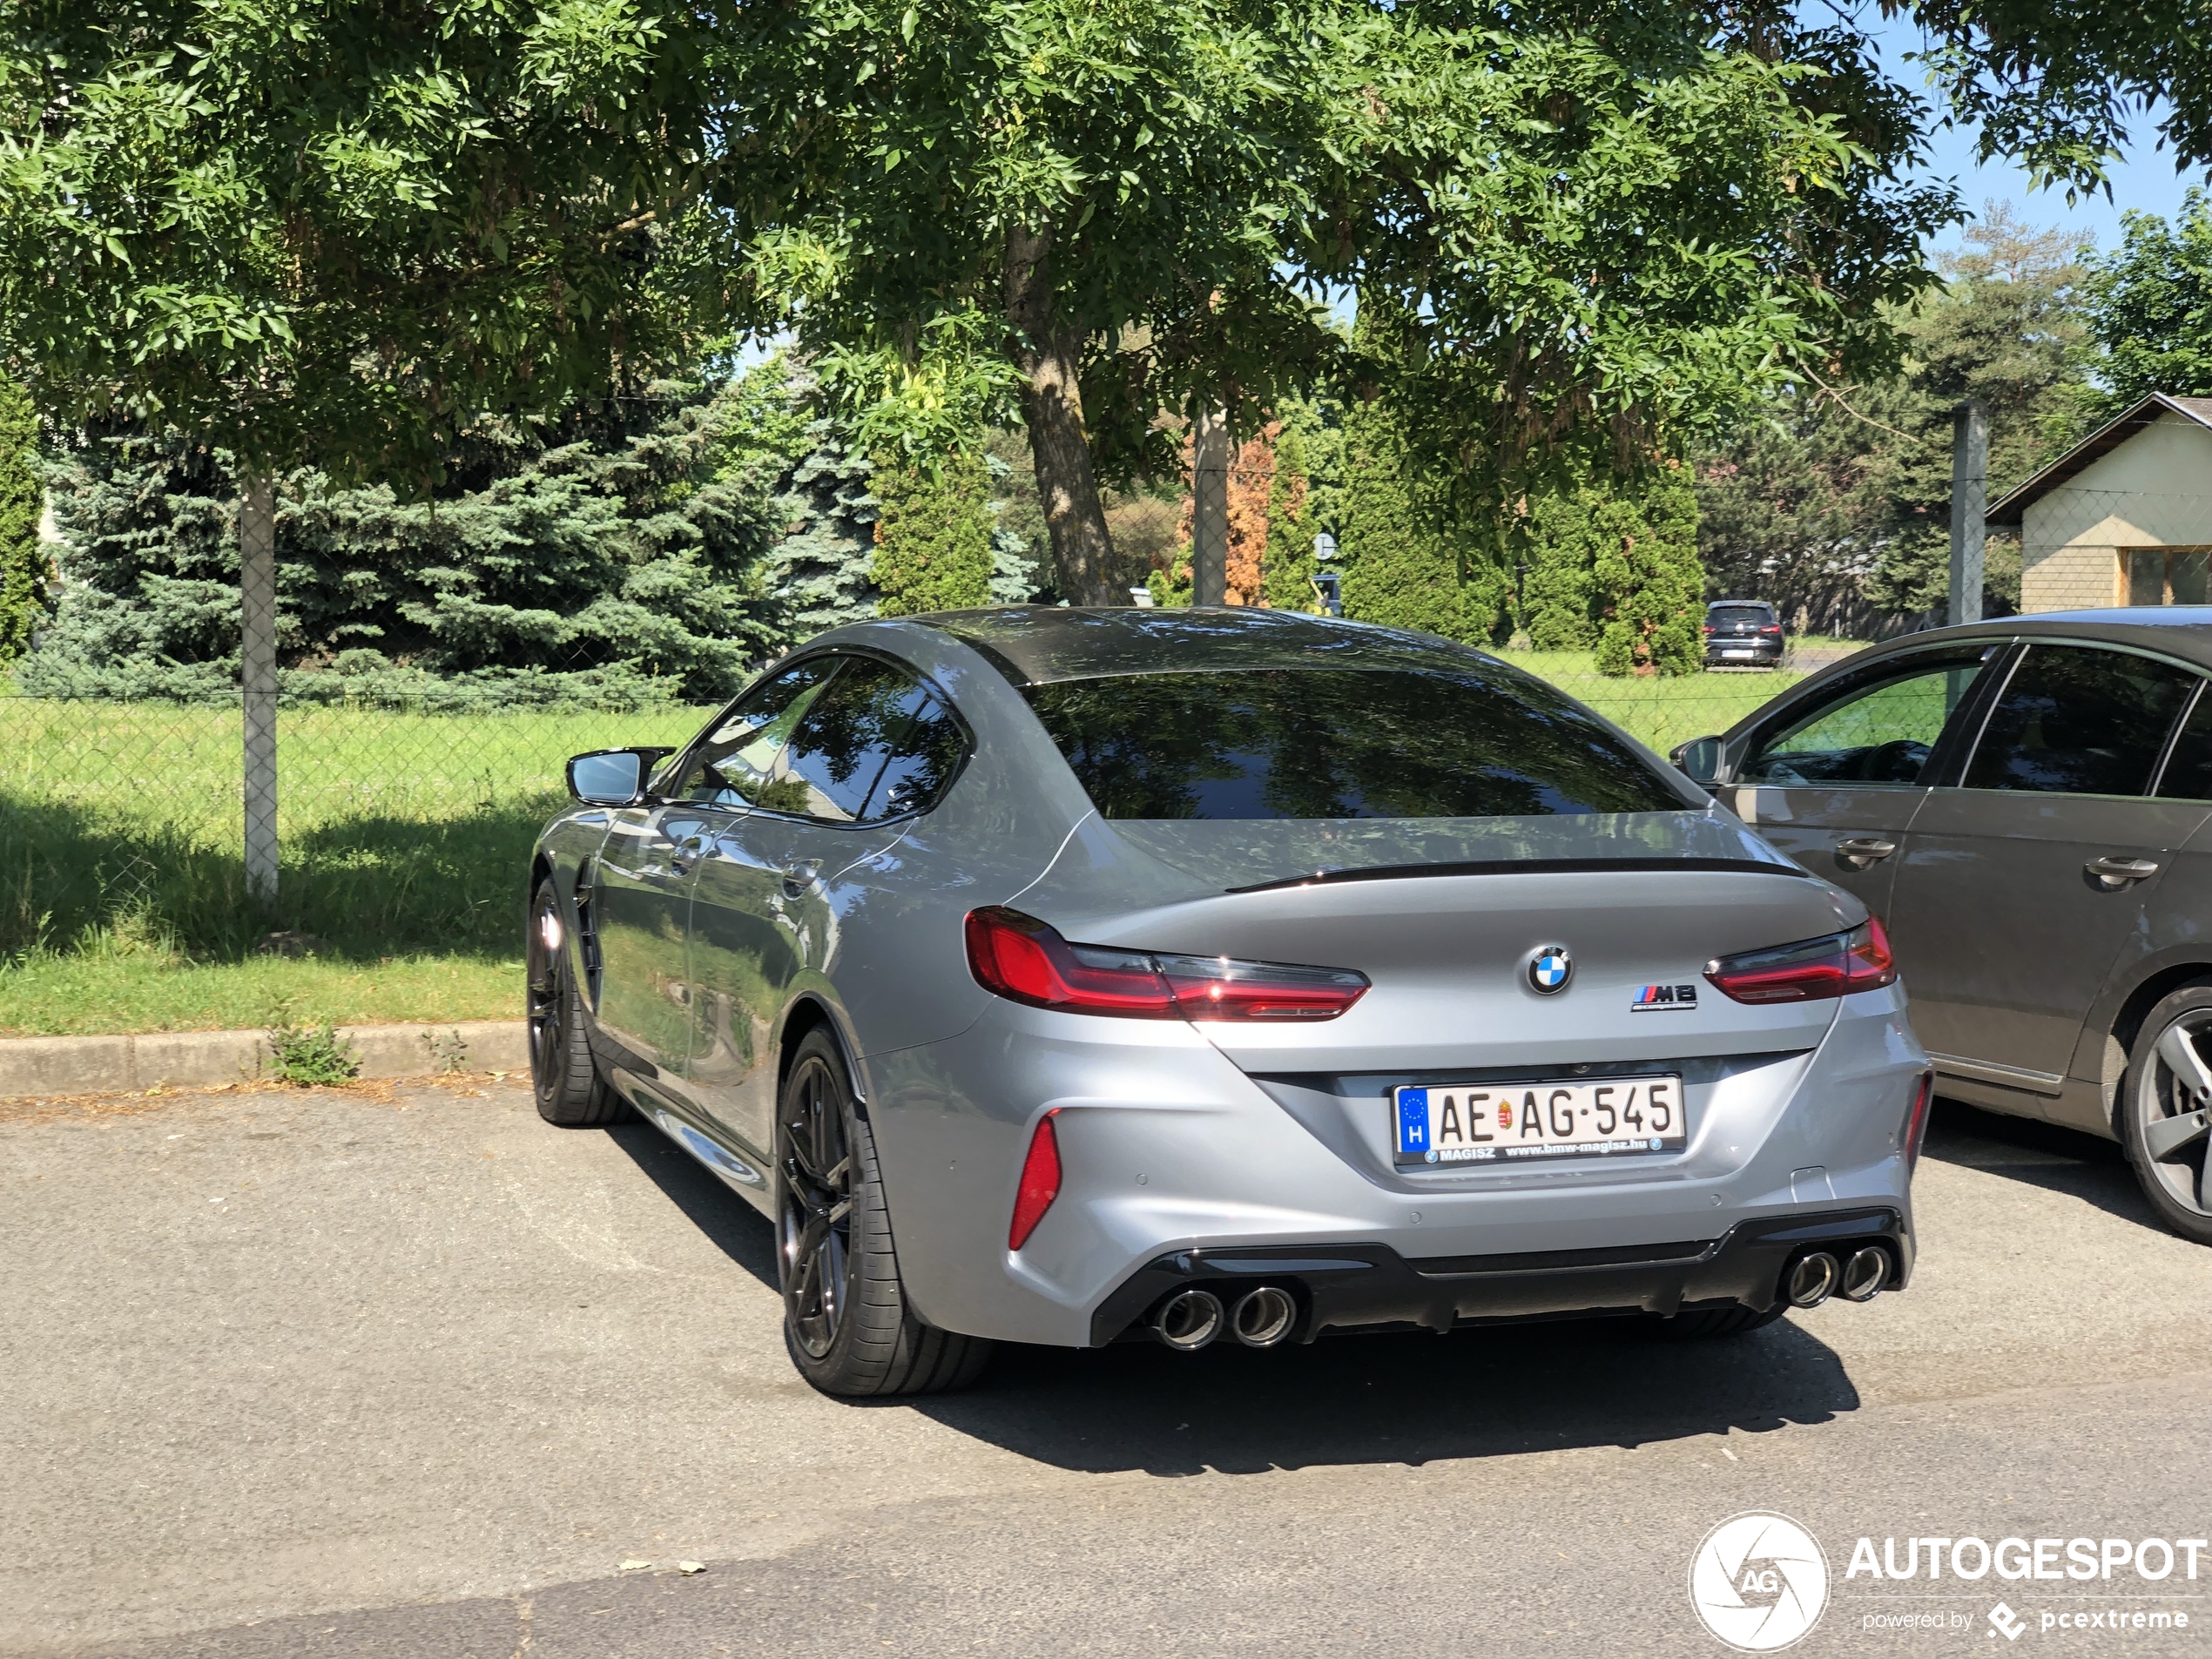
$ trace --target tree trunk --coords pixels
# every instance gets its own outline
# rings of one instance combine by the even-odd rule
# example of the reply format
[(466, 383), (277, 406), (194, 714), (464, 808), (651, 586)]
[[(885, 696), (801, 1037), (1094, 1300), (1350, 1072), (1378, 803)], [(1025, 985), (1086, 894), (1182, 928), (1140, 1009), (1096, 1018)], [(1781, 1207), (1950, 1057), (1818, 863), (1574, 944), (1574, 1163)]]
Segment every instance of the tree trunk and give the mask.
[(239, 521), (241, 561), (241, 684), (244, 720), (243, 791), (246, 877), (249, 895), (265, 908), (274, 907), (278, 885), (276, 706), (277, 703), (277, 590), (273, 486), (268, 478), (250, 476), (243, 481)]
[(1052, 231), (1014, 227), (1008, 233), (1004, 284), (1005, 312), (1019, 334), (1009, 351), (1025, 381), (1021, 395), (1038, 488), (1050, 536), (1056, 586), (1062, 597), (1076, 606), (1126, 604), (1130, 597), (1116, 585), (1111, 542), (1093, 468), (1082, 414), (1079, 373), (1086, 331), (1055, 315), (1049, 268)]

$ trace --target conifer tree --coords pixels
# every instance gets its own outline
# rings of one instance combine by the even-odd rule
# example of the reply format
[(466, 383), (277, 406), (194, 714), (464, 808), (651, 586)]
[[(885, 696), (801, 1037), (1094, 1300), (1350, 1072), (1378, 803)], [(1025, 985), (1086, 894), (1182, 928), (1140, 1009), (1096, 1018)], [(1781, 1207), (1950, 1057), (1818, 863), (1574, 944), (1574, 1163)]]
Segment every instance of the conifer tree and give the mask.
[(1355, 406), (1345, 416), (1346, 460), (1340, 539), (1347, 563), (1343, 585), (1345, 612), (1351, 618), (1461, 638), (1469, 637), (1469, 617), (1461, 590), (1459, 556), (1437, 513), (1424, 498), (1397, 415), (1382, 398)]
[(1312, 578), (1317, 571), (1313, 549), (1315, 533), (1310, 495), (1305, 436), (1294, 428), (1285, 428), (1277, 443), (1268, 509), (1265, 580), (1267, 602), (1275, 608), (1305, 611), (1318, 610), (1319, 604)]
[(0, 379), (0, 666), (28, 650), (32, 634), (44, 617), (48, 563), (38, 533), (44, 494), (38, 462), (38, 430), (35, 411), (28, 395), (14, 382)]
[(1593, 547), (1592, 590), (1602, 622), (1595, 660), (1601, 674), (1691, 674), (1702, 667), (1703, 570), (1696, 551), (1696, 501), (1688, 469), (1669, 462), (1656, 466), (1644, 479), (1607, 491), (1588, 514)]
[(872, 462), (848, 449), (846, 441), (830, 420), (819, 418), (807, 427), (808, 449), (792, 470), (774, 503), (784, 533), (771, 557), (767, 580), (781, 604), (791, 640), (800, 641), (834, 626), (874, 617), (880, 595), (872, 576), (879, 502), (871, 489)]
[(870, 575), (880, 596), (877, 614), (890, 617), (979, 607), (991, 602), (995, 565), (989, 472), (981, 453), (963, 451), (947, 458), (934, 473), (917, 464), (876, 468), (873, 482), (880, 502)]

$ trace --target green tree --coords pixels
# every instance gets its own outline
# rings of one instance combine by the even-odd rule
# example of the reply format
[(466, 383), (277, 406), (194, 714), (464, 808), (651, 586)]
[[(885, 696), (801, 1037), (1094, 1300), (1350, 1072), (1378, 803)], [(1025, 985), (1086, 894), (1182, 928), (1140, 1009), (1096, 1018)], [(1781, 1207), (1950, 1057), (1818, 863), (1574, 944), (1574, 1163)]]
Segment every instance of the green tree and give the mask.
[(915, 463), (877, 468), (873, 482), (880, 503), (871, 574), (880, 597), (878, 615), (900, 616), (978, 607), (991, 602), (994, 556), (989, 470), (980, 450), (957, 452), (934, 471)]
[(2194, 396), (2212, 395), (2212, 197), (2192, 186), (2170, 226), (2155, 215), (2132, 212), (2122, 215), (2122, 246), (2107, 254), (2088, 259), (2088, 323), (2101, 351), (2096, 369), (2111, 393), (2105, 412), (2116, 413), (2153, 392)]
[[(543, 435), (505, 425), (448, 459), (449, 482), (429, 502), (403, 501), (386, 484), (345, 489), (310, 469), (287, 475), (277, 526), (281, 689), (288, 699), (398, 700), (419, 708), (725, 696), (786, 637), (784, 608), (765, 579), (779, 523), (769, 496), (792, 462), (779, 448), (792, 437), (780, 372), (772, 364), (713, 394), (700, 386), (666, 386), (638, 410), (637, 426)], [(25, 689), (44, 695), (230, 699), (237, 686), (239, 553), (230, 509), (238, 490), (234, 457), (177, 435), (122, 429), (71, 448), (51, 470), (65, 585), (43, 645), (19, 671)]]
[(0, 667), (28, 650), (32, 634), (45, 617), (48, 561), (38, 534), (44, 496), (38, 459), (38, 423), (29, 396), (16, 384), (0, 379)]
[[(833, 372), (873, 454), (908, 435), (920, 450), (1012, 401), (1027, 423), (1060, 595), (1080, 603), (1116, 603), (1119, 581), (1098, 486), (1173, 471), (1159, 412), (1214, 402), (1244, 432), (1292, 389), (1407, 377), (1399, 406), (1429, 464), (1495, 506), (1501, 477), (1578, 427), (1598, 426), (1637, 452), (1810, 364), (1879, 354), (1885, 301), (1906, 298), (1922, 280), (1918, 239), (1950, 213), (1950, 192), (1904, 183), (1919, 105), (1881, 76), (1856, 36), (1798, 30), (1777, 7), (1721, 17), (1701, 6), (1267, 4), (1264, 0), (994, 0), (959, 6), (842, 0), (808, 9), (807, 62), (745, 112), (762, 145), (795, 134), (802, 158), (746, 174), (746, 280)], [(1360, 360), (1312, 301), (1340, 287), (1398, 308), (1421, 349)], [(779, 10), (748, 25), (799, 35)]]
[(1469, 615), (1461, 588), (1460, 561), (1432, 493), (1425, 490), (1406, 446), (1400, 418), (1387, 402), (1380, 399), (1353, 407), (1345, 416), (1346, 481), (1342, 502), (1345, 613), (1347, 617), (1459, 638), (1469, 637)]
[(1274, 468), (1270, 482), (1267, 540), (1264, 563), (1266, 602), (1273, 608), (1312, 611), (1319, 604), (1313, 578), (1318, 568), (1314, 554), (1315, 527), (1305, 440), (1301, 432), (1286, 422), (1276, 442)]
[(2123, 152), (2133, 121), (2147, 110), (2159, 111), (2158, 148), (2173, 152), (2177, 167), (2188, 168), (2212, 161), (2212, 59), (2208, 59), (2205, 12), (2198, 0), (2136, 0), (2117, 6), (2090, 0), (1882, 0), (1885, 15), (1909, 15), (1930, 37), (1920, 57), (1947, 90), (1952, 115), (1978, 130), (1980, 157), (2017, 156), (2037, 183), (2057, 181), (2084, 191), (2105, 185), (2110, 165)]
[[(1966, 234), (1965, 251), (1945, 260), (1946, 284), (1898, 320), (1905, 355), (1898, 373), (1877, 379), (1789, 388), (1754, 408), (1696, 460), (1701, 549), (1713, 586), (1710, 597), (1764, 597), (1790, 617), (1802, 609), (1815, 629), (1850, 627), (1871, 610), (1914, 616), (1944, 605), (1947, 591), (1952, 409), (1961, 398), (1979, 398), (1990, 411), (1992, 499), (2060, 453), (2080, 431), (2085, 413), (2087, 328), (2080, 246), (2063, 233), (2027, 226), (2003, 204), (1991, 204)], [(2018, 604), (2018, 542), (2000, 536), (1991, 541), (1985, 612), (2000, 615)]]
[(1602, 619), (1595, 660), (1601, 674), (1690, 674), (1702, 668), (1703, 574), (1696, 552), (1696, 502), (1689, 470), (1676, 463), (1661, 463), (1636, 481), (1619, 481), (1589, 505), (1587, 525), (1594, 556), (1591, 574), (1592, 597)]

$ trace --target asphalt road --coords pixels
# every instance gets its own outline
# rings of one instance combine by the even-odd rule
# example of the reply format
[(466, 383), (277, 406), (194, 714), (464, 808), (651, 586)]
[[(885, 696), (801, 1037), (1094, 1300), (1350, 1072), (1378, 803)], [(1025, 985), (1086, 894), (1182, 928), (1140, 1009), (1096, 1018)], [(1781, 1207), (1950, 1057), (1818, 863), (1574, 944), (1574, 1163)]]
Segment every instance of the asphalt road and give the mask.
[[(1777, 1510), (1807, 1526), (1830, 1558), (1834, 1599), (1799, 1653), (2212, 1652), (2212, 1553), (2196, 1580), (1891, 1584), (1844, 1573), (1858, 1536), (2212, 1538), (2212, 1255), (2155, 1227), (2112, 1148), (1943, 1107), (1919, 1177), (1920, 1271), (1912, 1290), (1861, 1308), (1835, 1303), (1733, 1344), (1658, 1344), (1613, 1327), (1339, 1339), (1295, 1351), (1015, 1352), (972, 1393), (908, 1405), (834, 1404), (799, 1384), (781, 1352), (765, 1224), (641, 1126), (567, 1133), (543, 1126), (516, 1088), (424, 1090), (384, 1103), (331, 1093), (233, 1095), (0, 1122), (0, 1654), (247, 1659), (686, 1659), (711, 1655), (857, 1656), (1724, 1654), (1691, 1612), (1685, 1576), (1700, 1538), (1733, 1512)], [(2188, 1629), (2043, 1629), (2044, 1613), (2188, 1614)], [(1868, 1628), (1899, 1612), (1959, 1617), (1956, 1631)], [(2010, 1643), (1986, 1622), (2000, 1595), (2027, 1623)]]

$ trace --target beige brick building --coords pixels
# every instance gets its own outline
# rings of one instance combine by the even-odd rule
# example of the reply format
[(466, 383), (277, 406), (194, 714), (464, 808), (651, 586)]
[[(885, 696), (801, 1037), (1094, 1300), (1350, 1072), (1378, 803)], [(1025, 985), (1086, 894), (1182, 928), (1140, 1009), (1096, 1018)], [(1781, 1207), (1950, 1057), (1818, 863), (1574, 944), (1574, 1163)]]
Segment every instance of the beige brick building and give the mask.
[(1992, 527), (2019, 527), (2022, 543), (2021, 610), (2026, 612), (2115, 606), (2209, 604), (2208, 560), (2212, 558), (2212, 398), (2170, 397), (2155, 393), (1996, 502), (1986, 515)]

